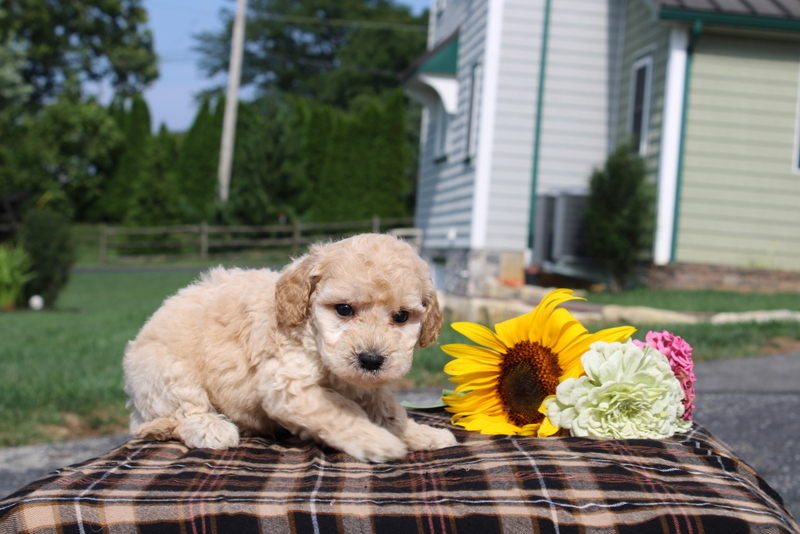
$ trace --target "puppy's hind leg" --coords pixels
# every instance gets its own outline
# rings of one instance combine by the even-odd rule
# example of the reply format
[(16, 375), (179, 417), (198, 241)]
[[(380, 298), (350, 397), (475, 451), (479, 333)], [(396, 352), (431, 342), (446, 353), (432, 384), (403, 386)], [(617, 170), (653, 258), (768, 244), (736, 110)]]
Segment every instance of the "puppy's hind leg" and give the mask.
[(189, 415), (179, 420), (173, 432), (174, 437), (181, 440), (187, 446), (193, 448), (206, 448), (222, 450), (237, 446), (239, 442), (239, 432), (235, 424), (222, 414), (212, 413), (202, 413)]
[(200, 380), (191, 369), (174, 360), (163, 345), (153, 343), (143, 346), (130, 345), (125, 361), (126, 390), (130, 398), (129, 404), (133, 408), (131, 416), (131, 433), (138, 437), (157, 440), (179, 439), (190, 448), (225, 449), (239, 444), (239, 434), (236, 425), (223, 415), (219, 414), (209, 397)]
[(138, 438), (148, 440), (164, 441), (176, 438), (174, 431), (178, 423), (174, 419), (164, 418), (159, 418), (154, 420), (139, 424), (134, 427), (132, 433)]

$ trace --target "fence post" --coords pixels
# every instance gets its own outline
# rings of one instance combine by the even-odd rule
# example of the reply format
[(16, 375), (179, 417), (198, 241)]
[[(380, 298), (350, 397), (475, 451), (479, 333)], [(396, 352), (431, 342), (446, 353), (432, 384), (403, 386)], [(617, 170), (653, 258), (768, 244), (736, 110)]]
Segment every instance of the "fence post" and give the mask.
[(99, 227), (99, 260), (100, 264), (104, 264), (106, 262), (107, 248), (107, 241), (106, 224), (102, 223)]
[(300, 221), (296, 219), (293, 223), (292, 244), (292, 256), (296, 255), (299, 248), (299, 245), (301, 233), (301, 225)]
[(209, 240), (208, 223), (205, 221), (203, 221), (200, 226), (200, 257), (204, 260), (208, 259), (209, 244)]
[(372, 219), (372, 232), (375, 233), (380, 233), (380, 217), (376, 215), (374, 215)]

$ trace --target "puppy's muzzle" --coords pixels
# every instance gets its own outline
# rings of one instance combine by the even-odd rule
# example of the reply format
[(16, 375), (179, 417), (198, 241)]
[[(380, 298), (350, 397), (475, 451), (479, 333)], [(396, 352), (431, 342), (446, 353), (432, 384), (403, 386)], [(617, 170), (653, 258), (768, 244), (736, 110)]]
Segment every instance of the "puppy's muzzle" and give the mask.
[(382, 366), (384, 362), (385, 358), (377, 353), (371, 352), (363, 352), (358, 355), (359, 364), (362, 369), (369, 371), (378, 371)]

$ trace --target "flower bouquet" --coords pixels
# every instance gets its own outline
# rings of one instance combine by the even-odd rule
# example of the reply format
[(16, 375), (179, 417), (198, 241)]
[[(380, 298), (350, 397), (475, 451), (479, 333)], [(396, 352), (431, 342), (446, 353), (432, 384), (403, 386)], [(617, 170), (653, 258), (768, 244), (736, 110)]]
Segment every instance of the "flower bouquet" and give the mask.
[(636, 329), (628, 326), (606, 329), (592, 334), (567, 310), (558, 306), (575, 298), (571, 290), (560, 289), (550, 292), (532, 312), (495, 326), (495, 331), (478, 324), (462, 322), (452, 324), (453, 328), (481, 346), (462, 344), (445, 345), (441, 348), (454, 359), (444, 367), (457, 386), (452, 393), (443, 397), (446, 410), (453, 413), (452, 422), (467, 429), (487, 434), (529, 435), (543, 437), (558, 435), (597, 436), (616, 438), (662, 438), (690, 430), (694, 396), (691, 347), (679, 337), (667, 332), (647, 334), (645, 343), (629, 339)]

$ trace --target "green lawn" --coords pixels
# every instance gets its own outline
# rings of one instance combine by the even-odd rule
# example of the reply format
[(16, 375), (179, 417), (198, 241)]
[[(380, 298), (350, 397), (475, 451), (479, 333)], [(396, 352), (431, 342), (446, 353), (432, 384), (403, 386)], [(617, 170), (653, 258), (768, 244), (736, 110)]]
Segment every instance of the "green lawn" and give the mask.
[(0, 392), (0, 445), (14, 445), (119, 430), (126, 417), (121, 361), (125, 345), (165, 298), (198, 276), (196, 272), (171, 272), (74, 274), (55, 311), (0, 313), (0, 329), (4, 341), (0, 345), (0, 372), (4, 385)]
[(757, 310), (768, 310), (783, 309), (800, 310), (800, 293), (780, 293), (772, 294), (750, 293), (740, 293), (725, 291), (703, 290), (696, 291), (682, 290), (653, 290), (641, 288), (617, 294), (605, 292), (590, 293), (586, 299), (590, 302), (600, 304), (616, 304), (628, 306), (645, 306), (676, 311), (717, 313), (718, 312), (739, 312)]
[[(121, 361), (125, 345), (164, 299), (197, 277), (198, 270), (156, 271), (139, 272), (80, 272), (74, 274), (55, 311), (0, 313), (0, 445), (6, 446), (58, 440), (125, 430), (127, 423)], [(800, 346), (800, 327), (795, 323), (769, 323), (761, 325), (657, 325), (654, 329), (668, 329), (682, 336), (694, 346), (697, 360), (751, 355)], [(707, 295), (678, 292), (671, 296), (664, 292), (641, 291), (622, 295), (589, 295), (589, 302), (618, 299), (614, 302), (698, 311), (734, 311), (750, 309), (799, 308), (797, 296), (741, 295)], [(405, 384), (445, 386), (449, 383), (441, 368), (449, 359), (437, 345), (420, 351)], [(470, 342), (445, 325), (439, 343)], [(650, 327), (642, 326), (637, 337), (642, 338)]]

